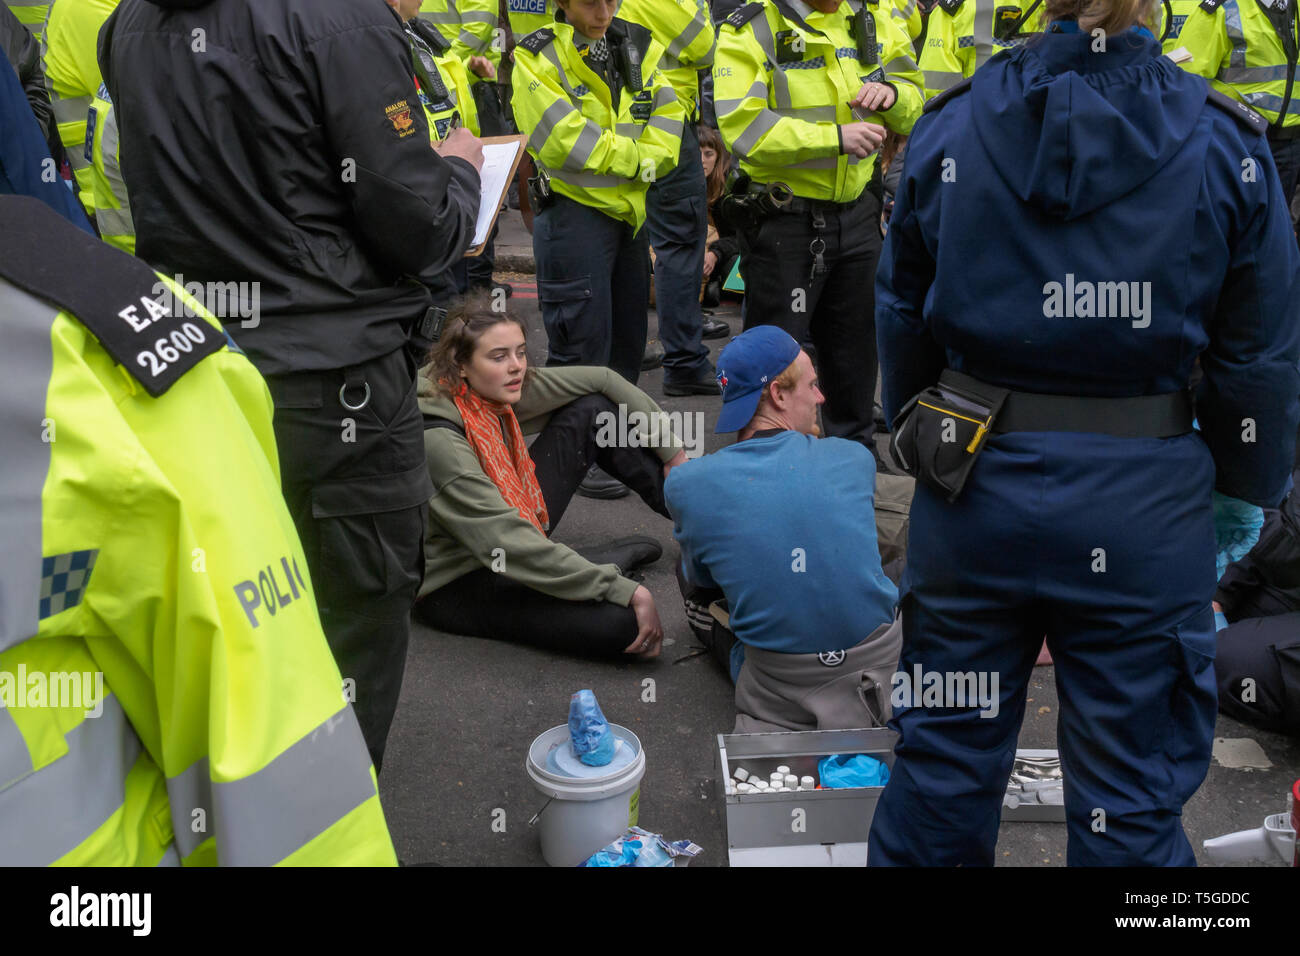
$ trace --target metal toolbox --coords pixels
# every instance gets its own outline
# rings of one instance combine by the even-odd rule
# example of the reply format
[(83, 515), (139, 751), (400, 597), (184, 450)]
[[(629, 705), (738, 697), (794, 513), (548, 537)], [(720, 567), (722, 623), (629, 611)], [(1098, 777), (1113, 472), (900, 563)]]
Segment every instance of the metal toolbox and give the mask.
[(718, 735), (716, 757), (718, 790), (725, 807), (724, 817), (730, 865), (735, 866), (788, 866), (865, 865), (867, 838), (875, 808), (884, 787), (875, 787), (726, 795), (727, 778), (739, 767), (764, 779), (780, 765), (787, 765), (795, 775), (818, 778), (817, 765), (822, 758), (834, 754), (868, 754), (893, 767), (896, 733), (885, 728), (845, 730)]

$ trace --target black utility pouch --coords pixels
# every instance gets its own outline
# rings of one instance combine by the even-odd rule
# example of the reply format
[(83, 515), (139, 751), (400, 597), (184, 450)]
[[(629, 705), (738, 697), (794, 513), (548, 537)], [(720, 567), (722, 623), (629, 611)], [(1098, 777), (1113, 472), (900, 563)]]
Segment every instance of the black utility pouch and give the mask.
[(988, 385), (951, 370), (944, 370), (938, 384), (925, 389), (909, 401), (894, 421), (891, 448), (895, 459), (909, 474), (943, 495), (950, 504), (958, 498), (999, 412), (1009, 394), (1009, 390)]

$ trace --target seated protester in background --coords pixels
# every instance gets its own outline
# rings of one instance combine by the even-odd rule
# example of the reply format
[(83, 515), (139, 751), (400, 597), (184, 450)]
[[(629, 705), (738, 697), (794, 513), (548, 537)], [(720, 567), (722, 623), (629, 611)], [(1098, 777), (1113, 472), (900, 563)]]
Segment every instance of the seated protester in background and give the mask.
[[(1215, 664), (1220, 712), (1266, 730), (1300, 736), (1300, 501), (1294, 488), (1278, 511), (1269, 511), (1257, 543), (1245, 556), (1229, 565), (1219, 580), (1214, 606), (1218, 634)], [(1293, 481), (1300, 480), (1299, 469), (1293, 475)]]
[[(698, 131), (702, 159), (706, 180), (706, 194), (708, 209), (708, 221), (702, 302), (705, 307), (717, 306), (721, 301), (722, 287), (739, 257), (739, 242), (734, 229), (725, 224), (717, 209), (736, 175), (733, 162), (723, 143), (719, 132), (713, 128), (701, 126)], [(723, 336), (728, 330), (723, 322), (705, 322), (705, 338), (712, 338), (709, 325), (723, 325)]]
[(740, 433), (736, 444), (674, 470), (664, 485), (682, 554), (681, 573), (689, 587), (718, 589), (727, 599), (731, 628), (740, 642), (731, 656), (738, 714), (735, 731), (841, 729), (883, 724), (889, 715), (890, 684), (901, 648), (901, 628), (894, 619), (898, 590), (882, 573), (873, 513), (875, 462), (870, 452), (857, 441), (815, 437), (818, 406), (824, 401), (810, 358), (784, 330), (760, 325), (731, 340), (719, 356), (718, 373), (724, 402), (715, 431)]
[[(662, 554), (657, 541), (643, 537), (624, 538), (581, 553), (548, 539), (589, 467), (595, 463), (636, 491), (650, 507), (667, 518), (662, 489), (666, 473), (687, 459), (654, 401), (609, 369), (596, 367), (529, 369), (523, 323), (518, 317), (494, 310), (481, 293), (454, 305), (420, 385), (427, 463), (435, 491), (430, 503), (425, 546), (426, 567), (416, 611), (419, 620), (442, 631), (511, 641), (595, 657), (658, 656), (663, 634), (651, 592), (622, 575)], [(650, 425), (632, 436), (617, 433), (621, 421), (639, 422), (643, 414)], [(522, 435), (540, 432), (529, 449)]]

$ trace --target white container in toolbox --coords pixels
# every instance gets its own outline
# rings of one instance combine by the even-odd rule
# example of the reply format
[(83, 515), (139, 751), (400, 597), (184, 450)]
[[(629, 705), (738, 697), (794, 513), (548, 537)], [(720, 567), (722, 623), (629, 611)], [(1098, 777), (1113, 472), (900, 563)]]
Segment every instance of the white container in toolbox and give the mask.
[(716, 755), (719, 793), (726, 809), (724, 815), (730, 866), (862, 866), (866, 860), (868, 835), (874, 811), (884, 787), (778, 791), (725, 794), (725, 782), (741, 766), (754, 778), (765, 778), (780, 766), (788, 766), (794, 775), (818, 777), (817, 764), (831, 754), (866, 754), (881, 760), (892, 768), (897, 734), (886, 728), (718, 735)]

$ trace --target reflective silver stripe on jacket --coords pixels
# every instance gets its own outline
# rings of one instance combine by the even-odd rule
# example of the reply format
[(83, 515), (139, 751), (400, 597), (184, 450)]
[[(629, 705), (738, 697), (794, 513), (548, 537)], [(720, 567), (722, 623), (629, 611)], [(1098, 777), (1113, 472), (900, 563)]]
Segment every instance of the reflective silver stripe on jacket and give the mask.
[[(1241, 92), (1242, 99), (1250, 106), (1257, 111), (1266, 111), (1275, 115), (1280, 113), (1284, 97), (1262, 91), (1257, 92)], [(1300, 116), (1300, 102), (1293, 96), (1292, 101), (1288, 104), (1286, 116)]]
[(973, 33), (975, 41), (975, 70), (983, 65), (994, 53), (993, 24), (995, 8), (994, 0), (976, 0)]
[(908, 0), (908, 4), (900, 11), (896, 6), (893, 10), (893, 15), (905, 21), (910, 20), (917, 7), (917, 0)]
[(1229, 67), (1246, 68), (1246, 61), (1247, 45), (1242, 28), (1240, 11), (1236, 0), (1227, 0), (1223, 7), (1226, 32), (1232, 48), (1229, 60)]
[[(673, 39), (666, 49), (666, 55), (679, 63), (682, 52), (707, 28), (712, 28), (706, 15), (701, 15), (697, 10), (697, 15), (678, 36)], [(701, 66), (707, 65), (701, 62)]]
[(962, 80), (963, 76), (961, 72), (925, 70), (924, 75), (926, 88), (929, 90), (944, 91)]
[(78, 847), (123, 806), (127, 777), (143, 748), (115, 695), (107, 694), (100, 717), (84, 719), (66, 734), (68, 752), (60, 758), (0, 792), (0, 866), (43, 866), (54, 862)]
[(99, 145), (102, 157), (104, 175), (119, 209), (97, 207), (95, 214), (101, 235), (117, 237), (134, 236), (135, 232), (128, 196), (119, 163), (119, 133), (114, 109), (110, 104), (105, 117)]
[(31, 772), (33, 768), (30, 754), (24, 738), (16, 723), (7, 708), (0, 708), (0, 792)]
[[(52, 445), (42, 438), (47, 390), (53, 367), (51, 329), (59, 311), (0, 280), (0, 316), (4, 316), (4, 349), (0, 356), (0, 365), (10, 380), (22, 386), (9, 389), (7, 399), (0, 408), (0, 445), (5, 461), (0, 470), (0, 542), (0, 580), (5, 584), (0, 604), (0, 653), (37, 634), (42, 570), (42, 491), (50, 466)], [(3, 740), (0, 736), (0, 786), (4, 777)]]
[(466, 30), (463, 27), (458, 35), (457, 39), (475, 54), (483, 54), (490, 46), (493, 37), (481, 38)]
[(1284, 81), (1287, 77), (1290, 68), (1285, 64), (1274, 66), (1246, 67), (1231, 67), (1220, 69), (1215, 77), (1220, 81), (1229, 84), (1261, 83), (1277, 81)]
[[(269, 866), (284, 860), (376, 794), (370, 771), (371, 765), (362, 732), (351, 707), (347, 705), (276, 757), (270, 764), (252, 775), (232, 782), (212, 782), (206, 757), (167, 782), (173, 825), (181, 853), (187, 855), (209, 836), (215, 836), (218, 861), (223, 866)], [(193, 809), (206, 808), (208, 832), (195, 834), (192, 829)]]
[(599, 174), (582, 171), (573, 171), (567, 170), (550, 171), (552, 176), (563, 183), (577, 188), (590, 189), (616, 188), (625, 185), (629, 180), (625, 178), (610, 174)]
[(767, 97), (767, 86), (760, 80), (756, 80), (751, 86), (743, 97), (738, 99), (715, 100), (715, 114), (720, 117), (727, 115), (742, 106), (745, 99), (756, 98), (766, 103)]
[[(749, 22), (762, 50), (773, 65), (777, 63), (774, 38), (765, 13), (753, 17)], [(773, 106), (787, 108), (794, 106), (789, 89), (789, 80), (784, 71), (775, 68), (772, 73), (771, 101)]]

